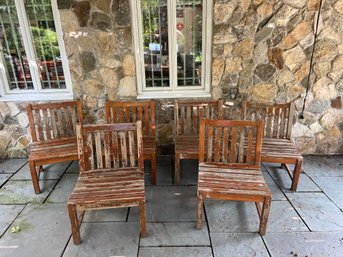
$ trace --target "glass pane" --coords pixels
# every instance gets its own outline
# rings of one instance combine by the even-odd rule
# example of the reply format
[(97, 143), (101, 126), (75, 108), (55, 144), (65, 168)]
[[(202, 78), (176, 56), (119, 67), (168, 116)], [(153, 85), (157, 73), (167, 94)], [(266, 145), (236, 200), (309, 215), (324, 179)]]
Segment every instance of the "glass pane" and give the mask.
[(178, 48), (177, 57), (177, 70), (178, 86), (201, 86), (201, 74), (202, 52), (202, 19), (203, 1), (191, 0), (176, 0), (176, 22), (177, 50)]
[(169, 87), (169, 68), (168, 45), (168, 29), (167, 0), (141, 0), (141, 5), (143, 24), (144, 55), (144, 62), (146, 82), (146, 87)]
[(58, 44), (57, 37), (50, 0), (27, 0), (25, 3), (25, 7), (29, 21), (34, 46), (40, 71), (40, 78), (43, 89), (56, 89), (66, 88), (65, 80), (63, 72), (62, 63)]
[(20, 31), (18, 18), (17, 13), (14, 2), (14, 0), (0, 0), (0, 24), (1, 28), (0, 34), (1, 60), (5, 68), (10, 90), (14, 90), (33, 89), (33, 84), (31, 74), (29, 68), (28, 59), (24, 47), (22, 37)]

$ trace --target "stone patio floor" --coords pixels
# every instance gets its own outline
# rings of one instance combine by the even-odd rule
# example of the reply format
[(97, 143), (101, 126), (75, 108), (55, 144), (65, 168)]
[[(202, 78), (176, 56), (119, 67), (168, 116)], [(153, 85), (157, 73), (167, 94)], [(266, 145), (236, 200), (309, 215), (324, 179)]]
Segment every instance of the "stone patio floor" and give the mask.
[(136, 208), (115, 209), (102, 211), (86, 212), (81, 229), (82, 244), (76, 247), (72, 242), (69, 219), (66, 208), (66, 202), (78, 177), (78, 162), (68, 162), (46, 166), (40, 182), (43, 192), (38, 195), (34, 194), (26, 159), (0, 160), (0, 256), (36, 257), (103, 256), (107, 257), (114, 256), (156, 257), (193, 256), (291, 256), (295, 257), (316, 256), (343, 256), (343, 156), (305, 156), (303, 168), (297, 193), (290, 191), (290, 180), (286, 172), (274, 164), (263, 164), (263, 174), (273, 194), (271, 209), (266, 235), (262, 237), (257, 233), (259, 223), (254, 204), (250, 203), (215, 201), (207, 200), (205, 204), (204, 226), (202, 230), (195, 230), (196, 207), (197, 161), (187, 160), (181, 162), (181, 186), (173, 186), (171, 160), (167, 157), (159, 157), (157, 170), (158, 180), (157, 186), (150, 186), (150, 166), (146, 162), (146, 186), (148, 233), (146, 239), (139, 236), (138, 212)]

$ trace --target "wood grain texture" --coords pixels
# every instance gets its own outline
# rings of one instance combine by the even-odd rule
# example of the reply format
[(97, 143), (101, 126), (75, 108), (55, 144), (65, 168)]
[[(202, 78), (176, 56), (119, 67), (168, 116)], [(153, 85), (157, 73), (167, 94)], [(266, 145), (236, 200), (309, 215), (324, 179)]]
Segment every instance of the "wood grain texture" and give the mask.
[(146, 237), (145, 204), (144, 177), (144, 172), (143, 139), (141, 129), (141, 120), (135, 123), (125, 123), (94, 125), (78, 125), (77, 132), (78, 151), (80, 159), (80, 175), (73, 191), (67, 204), (69, 213), (74, 244), (80, 244), (81, 240), (79, 223), (80, 225), (82, 218), (78, 218), (78, 213), (82, 213), (87, 210), (127, 207), (134, 206), (140, 207), (141, 235)]
[[(65, 102), (32, 104), (27, 105), (27, 112), (32, 140), (31, 151), (29, 157), (31, 175), (35, 193), (40, 193), (39, 180), (39, 171), (42, 170), (42, 165), (72, 160), (78, 160), (77, 144), (76, 139), (76, 124), (83, 121), (81, 105), (80, 101), (69, 101)], [(36, 168), (39, 165), (38, 174)]]
[(143, 141), (143, 147), (144, 159), (151, 161), (152, 170), (151, 183), (156, 184), (156, 142), (156, 132), (155, 109), (155, 104), (153, 100), (148, 100), (144, 101), (125, 101), (121, 102), (111, 101), (106, 101), (106, 105), (105, 109), (106, 111), (105, 115), (107, 123), (120, 123), (141, 121)]
[(293, 123), (294, 111), (294, 105), (292, 102), (283, 104), (269, 103), (257, 103), (244, 101), (243, 105), (244, 115), (244, 119), (249, 120), (265, 120), (264, 133), (262, 150), (262, 162), (268, 162), (285, 164), (294, 164), (295, 166), (292, 172), (287, 165), (284, 166), (289, 174), (292, 181), (291, 189), (296, 192), (298, 184), (303, 158), (297, 150), (291, 140), (291, 131)]
[[(260, 221), (259, 234), (265, 234), (272, 195), (263, 177), (260, 169), (263, 125), (263, 121), (200, 120), (199, 154), (198, 198), (197, 229), (202, 228), (202, 220), (203, 202), (207, 198), (227, 200), (255, 202)], [(205, 154), (206, 148), (207, 144), (207, 154)], [(215, 147), (212, 147), (214, 143)]]
[(178, 185), (180, 181), (180, 159), (199, 159), (199, 146), (198, 142), (199, 134), (200, 121), (205, 118), (210, 119), (221, 119), (223, 114), (222, 107), (222, 99), (216, 100), (175, 100), (174, 101), (174, 132), (175, 154), (175, 181)]

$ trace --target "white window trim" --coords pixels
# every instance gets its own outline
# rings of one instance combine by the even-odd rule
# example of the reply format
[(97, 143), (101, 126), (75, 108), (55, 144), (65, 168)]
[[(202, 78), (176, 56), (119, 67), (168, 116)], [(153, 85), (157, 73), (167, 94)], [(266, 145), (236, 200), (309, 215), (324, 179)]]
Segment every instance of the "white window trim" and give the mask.
[[(134, 0), (130, 0), (132, 20), (132, 28), (134, 40), (134, 52), (136, 64), (136, 75), (138, 99), (163, 98), (178, 98), (201, 97), (211, 97), (210, 88), (211, 83), (212, 57), (212, 29), (213, 7), (213, 0), (203, 0), (203, 25), (202, 32), (203, 56), (202, 71), (203, 77), (201, 86), (177, 87), (177, 74), (172, 74), (174, 83), (171, 87), (147, 88), (145, 86), (144, 52), (143, 47), (143, 28), (140, 1)], [(172, 35), (176, 34), (176, 19), (171, 19), (171, 15), (176, 14), (176, 2), (173, 0), (168, 0), (168, 7), (170, 7), (168, 14), (168, 21), (171, 26), (168, 26), (168, 33)], [(172, 46), (176, 46), (176, 37), (171, 37), (171, 44), (169, 44), (169, 52), (173, 52)], [(175, 67), (177, 63), (176, 55), (170, 55), (170, 63)]]
[(30, 61), (29, 65), (32, 76), (32, 80), (34, 84), (34, 89), (30, 90), (10, 90), (3, 63), (0, 63), (0, 101), (27, 101), (50, 100), (69, 100), (73, 98), (71, 78), (69, 70), (69, 66), (64, 43), (62, 30), (59, 12), (57, 4), (57, 0), (51, 0), (51, 4), (57, 36), (62, 62), (62, 66), (64, 74), (66, 86), (66, 89), (42, 89), (41, 83), (39, 79), (39, 69), (36, 62), (31, 60), (35, 60), (35, 56), (32, 37), (30, 32), (28, 20), (26, 14), (23, 10), (25, 9), (24, 1), (20, 0), (14, 0), (16, 6), (18, 18), (22, 34), (23, 42), (27, 56)]

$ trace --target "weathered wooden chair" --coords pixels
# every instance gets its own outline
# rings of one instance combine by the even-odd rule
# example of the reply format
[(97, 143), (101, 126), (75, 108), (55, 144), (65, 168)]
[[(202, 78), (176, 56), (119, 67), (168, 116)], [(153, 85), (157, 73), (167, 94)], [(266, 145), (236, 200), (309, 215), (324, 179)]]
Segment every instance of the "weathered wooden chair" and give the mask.
[(141, 226), (140, 230), (143, 237), (146, 236), (146, 219), (145, 202), (144, 179), (144, 166), (141, 125), (140, 120), (135, 123), (109, 124), (101, 125), (78, 125), (77, 130), (78, 152), (80, 160), (80, 174), (74, 189), (67, 204), (69, 213), (74, 244), (80, 244), (81, 239), (80, 234), (80, 227), (84, 211), (88, 209), (103, 209), (125, 207), (139, 206), (140, 210), (140, 222)]
[[(30, 104), (27, 106), (27, 110), (31, 134), (32, 138), (31, 151), (28, 159), (29, 163), (32, 180), (35, 193), (40, 193), (39, 178), (40, 172), (43, 172), (43, 165), (65, 161), (72, 160), (78, 160), (76, 136), (76, 124), (83, 122), (82, 110), (80, 101), (70, 101), (66, 102), (49, 103), (35, 104)], [(39, 167), (38, 171), (35, 167)]]
[[(291, 131), (293, 123), (294, 109), (293, 103), (278, 104), (274, 103), (257, 103), (244, 101), (243, 107), (244, 119), (249, 120), (264, 120), (264, 134), (262, 148), (262, 162), (281, 163), (287, 171), (292, 181), (291, 190), (296, 191), (297, 190), (303, 159), (302, 155), (297, 150), (291, 140)], [(295, 165), (293, 171), (288, 164), (292, 164)]]
[(152, 172), (151, 177), (151, 183), (156, 185), (156, 135), (155, 112), (155, 105), (153, 100), (149, 100), (145, 101), (130, 101), (122, 102), (106, 101), (106, 123), (112, 123), (135, 122), (140, 119), (142, 122), (143, 144), (144, 148), (143, 152), (144, 156), (144, 159), (151, 161), (151, 168)]
[(198, 189), (198, 204), (197, 227), (200, 230), (202, 226), (202, 214), (204, 199), (209, 198), (238, 201), (255, 202), (260, 220), (259, 233), (264, 236), (269, 213), (272, 195), (263, 177), (260, 169), (261, 155), (262, 131), (262, 121), (241, 121), (219, 120), (202, 120), (200, 124), (199, 166)]
[(201, 119), (222, 119), (222, 99), (217, 100), (202, 100), (198, 101), (192, 100), (174, 100), (174, 127), (175, 159), (175, 183), (180, 184), (180, 159), (198, 159), (199, 155), (199, 125)]

